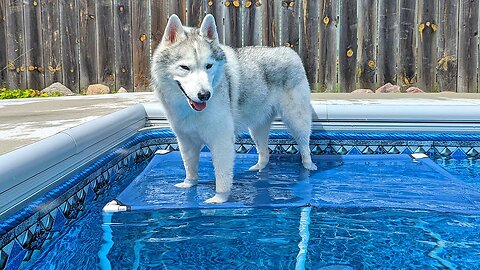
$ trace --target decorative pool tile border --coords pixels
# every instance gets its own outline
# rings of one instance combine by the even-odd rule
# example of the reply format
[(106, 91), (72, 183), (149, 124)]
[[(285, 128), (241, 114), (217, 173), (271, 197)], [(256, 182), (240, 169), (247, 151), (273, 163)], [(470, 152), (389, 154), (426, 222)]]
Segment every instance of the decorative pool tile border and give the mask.
[[(178, 147), (173, 133), (169, 130), (157, 130), (153, 129), (138, 133), (122, 145), (104, 155), (96, 161), (81, 169), (56, 188), (37, 200), (27, 207), (0, 224), (0, 269), (16, 269), (41, 253), (46, 244), (54, 237), (68, 224), (80, 216), (85, 207), (97, 199), (116, 182), (122, 179), (134, 166), (145, 166), (153, 155), (158, 149), (173, 151), (177, 151)], [(329, 132), (314, 132), (311, 137), (311, 147), (313, 155), (332, 154), (347, 155), (417, 153), (424, 153), (433, 158), (454, 158), (458, 159), (473, 158), (480, 158), (480, 135), (474, 134), (428, 134), (406, 133), (397, 134), (389, 133)], [(287, 132), (272, 132), (269, 141), (269, 148), (272, 153), (279, 154), (297, 154), (298, 150), (295, 142)], [(239, 153), (256, 153), (256, 149), (247, 133), (241, 133), (237, 140), (235, 149)], [(206, 147), (202, 151), (209, 151)]]

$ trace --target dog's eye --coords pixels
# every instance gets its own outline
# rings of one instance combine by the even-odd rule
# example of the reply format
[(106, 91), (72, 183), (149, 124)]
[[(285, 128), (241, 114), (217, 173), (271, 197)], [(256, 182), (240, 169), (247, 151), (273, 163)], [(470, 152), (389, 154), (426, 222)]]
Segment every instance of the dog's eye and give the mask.
[(208, 69), (212, 68), (213, 64), (207, 64), (206, 67), (206, 69)]
[(180, 65), (181, 68), (185, 70), (189, 71), (190, 69), (188, 66), (184, 65)]

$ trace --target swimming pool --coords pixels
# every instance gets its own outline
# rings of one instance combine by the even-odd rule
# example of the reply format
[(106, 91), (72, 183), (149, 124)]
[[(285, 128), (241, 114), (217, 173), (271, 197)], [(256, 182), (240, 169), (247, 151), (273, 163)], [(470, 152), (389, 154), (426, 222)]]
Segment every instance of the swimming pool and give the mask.
[[(388, 201), (377, 207), (366, 204), (351, 206), (332, 206), (316, 207), (300, 198), (314, 192), (305, 185), (316, 186), (315, 179), (323, 179), (337, 175), (343, 176), (340, 171), (332, 171), (341, 163), (359, 166), (359, 156), (343, 156), (343, 161), (339, 158), (322, 158), (323, 162), (319, 167), (321, 177), (301, 175), (303, 170), (295, 158), (273, 157), (267, 173), (246, 172), (250, 164), (255, 162), (255, 158), (242, 155), (237, 159), (235, 177), (240, 188), (234, 189), (232, 194), (234, 202), (223, 206), (204, 205), (199, 208), (187, 203), (192, 200), (203, 201), (214, 189), (212, 181), (202, 181), (195, 191), (181, 191), (176, 195), (167, 186), (160, 187), (173, 174), (172, 181), (182, 179), (177, 168), (181, 161), (178, 154), (165, 160), (155, 157), (144, 170), (145, 178), (138, 173), (139, 167), (100, 200), (89, 206), (84, 215), (67, 228), (28, 269), (100, 268), (107, 269), (199, 269), (320, 269), (334, 266), (338, 269), (407, 268), (469, 268), (476, 264), (480, 245), (480, 216), (476, 214), (449, 213), (415, 209), (404, 209), (388, 207)], [(126, 191), (126, 196), (140, 198), (122, 198), (151, 207), (133, 209), (129, 212), (102, 213), (101, 208), (108, 202), (106, 198), (121, 198)], [(461, 166), (453, 166), (449, 160), (445, 168), (455, 168), (455, 172), (465, 177), (465, 182), (478, 184), (475, 172), (480, 167), (480, 163), (469, 167), (470, 171)], [(203, 153), (200, 174), (205, 179), (213, 179), (208, 153)], [(379, 162), (387, 167), (404, 160), (390, 157)], [(376, 157), (368, 156), (367, 160), (360, 163), (375, 166)], [(242, 207), (234, 203), (243, 203), (251, 201), (258, 207)], [(135, 177), (145, 182), (125, 187)], [(287, 192), (295, 190), (295, 185), (308, 192), (294, 194)], [(384, 171), (388, 178), (398, 177), (397, 173)], [(410, 190), (400, 196), (411, 196), (416, 190)], [(317, 198), (325, 191), (321, 190), (311, 198)], [(446, 160), (437, 158), (437, 163), (444, 164)], [(160, 189), (158, 193), (148, 195), (150, 191)], [(267, 205), (261, 200), (269, 197)], [(179, 204), (170, 208), (172, 201)], [(396, 169), (406, 165), (398, 163)], [(318, 165), (319, 158), (313, 158)], [(337, 194), (337, 201), (343, 196)], [(129, 188), (137, 189), (130, 193)], [(397, 185), (398, 190), (405, 188)], [(153, 210), (152, 206), (161, 206)]]
[[(312, 204), (276, 207), (248, 207), (149, 210), (104, 214), (101, 210), (112, 198), (116, 198), (153, 158), (156, 150), (163, 149), (175, 151), (177, 147), (173, 135), (156, 107), (143, 106), (121, 112), (112, 130), (106, 132), (105, 123), (112, 123), (112, 118), (89, 124), (88, 129), (79, 129), (60, 134), (64, 136), (63, 152), (26, 172), (16, 172), (17, 179), (23, 177), (24, 181), (8, 188), (10, 194), (2, 193), (0, 200), (5, 201), (8, 195), (19, 199), (9, 206), (2, 205), (2, 213), (8, 213), (7, 217), (2, 217), (0, 266), (14, 269), (19, 267), (28, 269), (65, 268), (142, 268), (193, 269), (200, 264), (204, 269), (227, 268), (254, 269), (299, 268), (313, 269), (335, 267), (342, 269), (405, 267), (412, 268), (471, 268), (479, 254), (479, 218), (477, 213), (460, 213), (412, 209), (376, 207), (329, 207)], [(331, 121), (317, 121), (312, 140), (313, 153), (320, 156), (333, 154), (340, 157), (360, 155), (425, 153), (458, 179), (478, 189), (478, 153), (480, 138), (475, 117), (470, 109), (464, 110), (463, 122), (444, 118), (440, 121), (426, 117), (419, 111), (415, 113), (431, 121), (402, 121), (402, 117), (410, 118), (393, 110), (391, 105), (377, 104), (391, 112), (382, 114), (372, 108), (372, 104), (355, 108), (355, 117), (341, 119), (340, 114), (345, 114), (345, 103), (338, 107), (316, 108), (318, 118), (327, 118)], [(281, 124), (276, 123), (270, 140), (272, 152), (282, 156), (295, 155), (296, 149), (290, 137), (281, 130)], [(249, 137), (242, 135), (237, 141), (236, 151), (241, 154), (256, 155)], [(36, 176), (44, 178), (46, 174), (54, 179), (41, 189), (39, 185), (34, 186)], [(54, 144), (37, 146), (35, 153), (42, 156), (42, 148), (50, 154), (52, 146), (63, 142), (56, 138)], [(15, 186), (30, 185), (29, 192), (15, 193)], [(71, 137), (75, 142), (74, 147), (68, 148)], [(23, 195), (32, 199), (19, 200)], [(478, 201), (473, 201), (471, 205), (478, 206)]]

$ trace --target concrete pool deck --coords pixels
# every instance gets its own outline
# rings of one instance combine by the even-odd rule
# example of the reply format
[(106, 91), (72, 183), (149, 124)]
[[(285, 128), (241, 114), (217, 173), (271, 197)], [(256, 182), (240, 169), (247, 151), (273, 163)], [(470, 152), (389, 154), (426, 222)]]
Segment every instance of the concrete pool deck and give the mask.
[[(90, 96), (73, 96), (49, 98), (41, 98), (6, 100), (0, 100), (0, 155), (30, 144), (67, 129), (138, 103), (148, 103), (157, 100), (152, 92), (114, 94)], [(447, 102), (459, 105), (480, 105), (480, 94), (440, 93), (431, 94), (427, 93), (423, 94), (339, 94), (321, 93), (323, 94), (312, 94), (313, 100), (334, 104), (371, 103), (401, 104), (405, 103), (416, 104), (443, 104)]]
[(130, 93), (99, 95), (85, 96), (71, 96), (48, 98), (14, 99), (15, 100), (0, 100), (0, 155), (35, 142), (55, 134), (68, 128), (74, 127), (91, 120), (139, 103), (152, 102), (155, 98), (154, 94), (150, 92), (141, 92), (137, 93)]

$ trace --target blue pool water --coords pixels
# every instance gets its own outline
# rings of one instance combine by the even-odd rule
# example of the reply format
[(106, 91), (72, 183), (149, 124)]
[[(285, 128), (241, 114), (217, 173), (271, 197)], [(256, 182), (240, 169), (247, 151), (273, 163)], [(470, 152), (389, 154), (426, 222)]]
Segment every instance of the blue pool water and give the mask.
[(474, 185), (480, 189), (480, 159), (456, 159), (450, 158), (452, 159), (438, 159), (434, 161), (441, 166), (450, 173), (465, 182), (470, 183)]
[[(101, 209), (110, 199), (118, 196), (125, 185), (111, 190), (97, 202), (86, 209), (83, 217), (68, 226), (67, 230), (49, 244), (45, 253), (30, 264), (26, 269), (97, 269), (101, 268), (124, 269), (296, 269), (376, 269), (380, 268), (441, 269), (449, 268), (472, 269), (479, 266), (480, 248), (480, 216), (470, 214), (450, 213), (422, 210), (407, 210), (377, 207), (316, 207), (312, 206), (219, 208), (215, 209), (182, 209), (144, 210), (103, 215)], [(480, 161), (466, 160), (435, 160), (441, 166), (461, 180), (480, 189), (478, 174)], [(278, 170), (280, 174), (290, 173)]]

